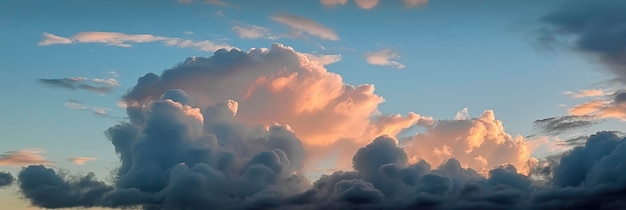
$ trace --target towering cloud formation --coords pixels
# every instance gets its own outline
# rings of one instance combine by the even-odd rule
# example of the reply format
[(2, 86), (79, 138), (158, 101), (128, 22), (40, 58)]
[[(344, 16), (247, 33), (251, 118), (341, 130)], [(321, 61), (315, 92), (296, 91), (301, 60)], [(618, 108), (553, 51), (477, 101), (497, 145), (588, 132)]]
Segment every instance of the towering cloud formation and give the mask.
[[(604, 201), (608, 208), (618, 204), (626, 182), (616, 175), (624, 172), (624, 141), (609, 133), (601, 133), (590, 138), (588, 144), (563, 157), (561, 164), (549, 165), (540, 171), (554, 171), (553, 186), (535, 187), (525, 173), (529, 156), (522, 137), (512, 138), (490, 110), (475, 119), (460, 118), (453, 121), (435, 121), (411, 112), (407, 116), (379, 114), (376, 107), (384, 100), (374, 93), (373, 85), (350, 86), (344, 83), (339, 75), (328, 72), (323, 65), (288, 47), (277, 44), (270, 49), (254, 49), (247, 52), (236, 50), (218, 50), (209, 58), (190, 58), (159, 75), (150, 73), (138, 79), (137, 84), (123, 97), (130, 120), (109, 128), (106, 133), (121, 161), (112, 183), (99, 182), (92, 173), (82, 176), (68, 176), (45, 166), (33, 165), (24, 168), (18, 175), (20, 191), (34, 205), (47, 208), (82, 207), (140, 207), (146, 209), (204, 209), (215, 206), (225, 209), (407, 209), (420, 208), (443, 209), (536, 209), (555, 207), (581, 208), (597, 200)], [(312, 183), (304, 173), (322, 157), (329, 157), (347, 170), (325, 175)], [(407, 140), (399, 141), (393, 136), (414, 125), (421, 125), (429, 129)], [(576, 174), (577, 178), (569, 180), (566, 174)], [(398, 143), (409, 143), (403, 149)], [(580, 195), (592, 197), (579, 200)]]

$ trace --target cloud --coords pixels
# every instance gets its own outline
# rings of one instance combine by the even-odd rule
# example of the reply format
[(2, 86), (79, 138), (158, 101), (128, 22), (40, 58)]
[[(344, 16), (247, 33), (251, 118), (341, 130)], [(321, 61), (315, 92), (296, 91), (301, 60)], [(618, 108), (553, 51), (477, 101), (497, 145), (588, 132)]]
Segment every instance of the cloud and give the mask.
[(43, 35), (43, 39), (36, 45), (41, 46), (46, 46), (56, 44), (68, 44), (72, 43), (72, 40), (68, 38), (57, 36), (56, 35), (44, 32)]
[(64, 105), (68, 108), (73, 109), (85, 109), (88, 107), (84, 104), (85, 103), (80, 101), (73, 99), (66, 101)]
[(71, 90), (75, 90), (79, 89), (83, 90), (87, 90), (95, 93), (104, 94), (111, 92), (115, 88), (121, 86), (117, 80), (113, 77), (109, 78), (95, 78), (89, 82), (89, 79), (85, 77), (72, 77), (70, 78), (42, 79), (37, 80), (41, 83), (46, 85), (50, 87), (62, 88)]
[(365, 9), (371, 9), (375, 7), (379, 2), (379, 0), (355, 0), (355, 2), (360, 8)]
[(574, 98), (596, 97), (601, 96), (605, 96), (606, 94), (603, 90), (599, 89), (588, 89), (584, 90), (580, 90), (576, 92), (570, 91), (565, 91), (564, 94), (570, 96)]
[(226, 7), (231, 6), (229, 4), (221, 0), (206, 0), (206, 3), (211, 5), (220, 6), (224, 6)]
[(96, 158), (90, 157), (72, 157), (74, 158), (69, 158), (68, 160), (73, 163), (77, 165), (83, 165), (87, 162), (97, 160)]
[(277, 15), (272, 17), (273, 20), (286, 25), (295, 30), (308, 33), (308, 34), (319, 37), (319, 38), (327, 40), (337, 41), (341, 38), (335, 33), (335, 31), (313, 20), (304, 17), (293, 15), (286, 14)]
[[(53, 44), (87, 43), (99, 43), (121, 47), (131, 47), (133, 43), (139, 43), (162, 42), (167, 46), (185, 48), (195, 48), (202, 51), (207, 51), (211, 52), (220, 49), (232, 49), (232, 46), (225, 44), (221, 44), (206, 40), (202, 41), (196, 41), (185, 39), (169, 37), (157, 36), (149, 34), (127, 34), (116, 32), (110, 32), (93, 31), (89, 32), (81, 32), (76, 34), (70, 38), (66, 38), (54, 35), (53, 36), (67, 40), (71, 42), (48, 42), (45, 46)], [(44, 33), (44, 39), (40, 43), (45, 42), (48, 36), (45, 34), (52, 35), (48, 33)]]
[(462, 110), (458, 111), (456, 115), (455, 116), (454, 120), (469, 120), (469, 112), (467, 107), (463, 108)]
[(12, 151), (6, 152), (2, 155), (0, 155), (0, 166), (4, 166), (19, 167), (29, 165), (37, 165), (39, 164), (44, 165), (48, 165), (52, 163), (46, 159), (46, 158), (40, 155), (44, 150), (20, 150), (16, 151)]
[[(491, 110), (485, 111), (478, 119), (436, 120), (413, 113), (390, 115), (381, 114), (377, 107), (383, 100), (369, 84), (355, 86), (344, 83), (341, 77), (289, 47), (275, 43), (270, 49), (260, 48), (248, 51), (232, 50), (218, 50), (210, 57), (192, 57), (159, 74), (149, 73), (139, 78), (136, 85), (123, 96), (129, 120), (111, 127), (105, 132), (121, 162), (111, 183), (99, 181), (94, 174), (70, 175), (45, 166), (31, 165), (23, 168), (18, 174), (20, 193), (35, 206), (45, 208), (93, 207), (163, 209), (200, 209), (212, 206), (228, 209), (549, 209), (559, 208), (578, 209), (593, 206), (602, 209), (620, 209), (626, 182), (623, 178), (626, 149), (626, 142), (609, 132), (599, 133), (589, 138), (585, 146), (575, 148), (555, 161), (540, 164), (531, 160), (528, 146), (522, 136), (512, 137)], [(332, 168), (341, 170), (323, 175), (313, 183), (305, 176), (311, 168)], [(395, 139), (399, 132), (423, 124), (427, 130), (406, 139)], [(544, 176), (544, 185), (539, 185), (527, 175)], [(336, 165), (317, 165), (315, 160)], [(347, 159), (348, 167), (342, 165)]]
[(433, 165), (438, 166), (451, 158), (455, 158), (465, 167), (469, 167), (479, 172), (484, 173), (495, 167), (505, 164), (511, 164), (517, 168), (523, 173), (527, 173), (529, 169), (529, 165), (534, 161), (530, 156), (530, 151), (527, 146), (523, 137), (519, 136), (512, 136), (505, 131), (501, 121), (497, 120), (493, 111), (487, 110), (480, 117), (472, 119), (466, 119), (460, 118), (456, 120), (438, 120), (433, 127), (422, 133), (419, 133), (403, 141), (406, 142), (405, 150), (409, 157), (413, 162), (423, 160)]
[(11, 173), (6, 172), (2, 171), (0, 171), (0, 188), (7, 187), (5, 186), (10, 186), (15, 180)]
[(404, 0), (406, 8), (407, 7), (413, 7), (424, 6), (428, 4), (429, 0)]
[(321, 3), (325, 6), (329, 7), (333, 7), (340, 4), (343, 5), (345, 5), (347, 2), (347, 0), (320, 0)]
[(568, 1), (558, 9), (546, 15), (540, 19), (540, 28), (536, 31), (537, 37), (537, 41), (547, 48), (551, 48), (563, 46), (589, 56), (593, 59), (598, 60), (605, 64), (612, 73), (622, 82), (626, 82), (626, 36), (626, 28), (622, 26), (626, 23), (626, 14), (622, 11), (626, 10), (626, 2), (620, 1), (611, 1), (593, 2), (581, 0)]
[(375, 52), (370, 52), (365, 54), (366, 58), (366, 61), (370, 64), (374, 65), (387, 66), (393, 66), (399, 69), (403, 69), (406, 66), (394, 60), (399, 58), (400, 57), (397, 53), (387, 49)]
[(560, 116), (541, 119), (534, 121), (534, 126), (542, 130), (542, 132), (551, 135), (557, 135), (569, 131), (589, 127), (597, 123), (597, 119), (593, 116), (585, 115), (576, 116), (572, 115), (568, 115), (566, 116)]
[(339, 62), (340, 61), (342, 60), (342, 56), (338, 54), (332, 55), (334, 54), (317, 54), (303, 53), (307, 58), (313, 61), (315, 61), (324, 66)]
[(622, 91), (618, 91), (608, 97), (604, 99), (595, 100), (582, 103), (574, 106), (567, 110), (569, 114), (575, 116), (586, 116), (584, 115), (592, 116), (598, 119), (614, 118), (615, 119), (626, 120), (626, 92)]
[(241, 39), (269, 39), (273, 40), (278, 38), (271, 34), (269, 29), (264, 27), (249, 24), (237, 23), (238, 25), (232, 27), (232, 30), (238, 34)]
[(184, 4), (188, 4), (193, 2), (193, 0), (177, 0), (178, 3)]

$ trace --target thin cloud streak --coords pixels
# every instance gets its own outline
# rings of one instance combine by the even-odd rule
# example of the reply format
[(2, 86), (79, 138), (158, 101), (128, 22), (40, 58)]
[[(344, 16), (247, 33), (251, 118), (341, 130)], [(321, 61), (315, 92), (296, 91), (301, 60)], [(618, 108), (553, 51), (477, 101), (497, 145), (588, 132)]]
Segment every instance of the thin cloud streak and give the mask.
[(379, 51), (366, 53), (365, 56), (366, 56), (366, 60), (369, 64), (383, 66), (392, 66), (396, 68), (401, 69), (405, 68), (406, 66), (402, 64), (397, 61), (394, 61), (399, 58), (400, 58), (399, 54), (389, 49)]
[(97, 158), (89, 157), (71, 157), (73, 158), (68, 158), (69, 161), (77, 165), (83, 165), (87, 162), (93, 161), (98, 159)]
[(132, 47), (132, 43), (140, 43), (161, 42), (170, 47), (189, 48), (194, 48), (203, 51), (208, 51), (212, 52), (221, 49), (231, 49), (235, 48), (227, 44), (221, 44), (206, 40), (202, 41), (196, 41), (178, 38), (157, 36), (149, 34), (127, 34), (115, 32), (110, 32), (93, 31), (89, 32), (81, 32), (70, 38), (62, 37), (48, 33), (44, 33), (43, 39), (37, 44), (40, 46), (47, 46), (57, 44), (86, 43), (98, 43), (121, 47)]
[(39, 149), (27, 149), (23, 150), (4, 152), (6, 153), (0, 156), (0, 166), (20, 167), (30, 165), (49, 165), (52, 163), (45, 158), (45, 157), (41, 155), (44, 151)]
[(336, 41), (340, 39), (338, 35), (331, 29), (311, 19), (299, 16), (287, 14), (283, 14), (279, 15), (276, 15), (271, 18), (275, 21), (283, 24), (293, 29), (298, 31), (305, 32), (311, 35), (316, 36), (322, 39)]

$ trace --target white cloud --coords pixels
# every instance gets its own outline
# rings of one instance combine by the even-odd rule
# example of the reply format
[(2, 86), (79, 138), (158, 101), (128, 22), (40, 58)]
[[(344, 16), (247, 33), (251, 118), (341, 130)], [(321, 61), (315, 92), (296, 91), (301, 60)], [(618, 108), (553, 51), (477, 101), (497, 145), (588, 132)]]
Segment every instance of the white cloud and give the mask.
[(192, 35), (195, 33), (192, 31), (185, 31), (184, 34), (188, 35)]
[(112, 110), (110, 108), (100, 107), (94, 107), (92, 111), (96, 114), (102, 116), (106, 116), (108, 111)]
[(399, 69), (405, 68), (405, 65), (402, 64), (394, 60), (400, 57), (397, 53), (387, 49), (379, 51), (375, 52), (366, 53), (366, 59), (368, 63), (373, 65), (388, 66), (394, 66)]
[(101, 84), (112, 87), (119, 87), (120, 85), (120, 83), (114, 78), (95, 78), (94, 77), (93, 82)]
[(342, 56), (338, 54), (334, 55), (330, 54), (326, 55), (322, 54), (318, 54), (302, 53), (309, 59), (315, 61), (325, 66), (328, 65), (338, 62), (342, 60)]
[(77, 165), (83, 165), (87, 162), (90, 161), (98, 160), (96, 158), (90, 157), (72, 157), (74, 158), (69, 158), (68, 160)]
[(243, 24), (239, 23), (238, 25), (232, 27), (232, 30), (238, 34), (241, 39), (258, 39), (262, 38), (267, 39), (276, 39), (276, 37), (271, 35), (269, 29), (264, 27), (258, 26), (257, 25)]
[(117, 72), (113, 71), (108, 71), (107, 73), (110, 77), (114, 77), (115, 78), (119, 77), (119, 74)]
[[(131, 43), (163, 42), (167, 46), (171, 46), (185, 48), (195, 48), (204, 51), (213, 51), (224, 48), (225, 49), (232, 49), (233, 47), (227, 44), (219, 44), (207, 40), (201, 41), (196, 41), (178, 38), (158, 36), (147, 34), (127, 34), (115, 32), (107, 32), (94, 31), (90, 32), (81, 32), (70, 38), (62, 37), (47, 33), (44, 33), (44, 37), (39, 46), (45, 46), (53, 44), (87, 43), (101, 43), (114, 46), (123, 47), (132, 47)], [(61, 42), (57, 41), (50, 41), (50, 37), (54, 37), (55, 40), (61, 39), (66, 41)]]
[(75, 100), (68, 100), (65, 104), (66, 107), (72, 109), (86, 109), (87, 107), (83, 102)]
[(36, 45), (41, 46), (46, 46), (56, 44), (68, 44), (72, 43), (72, 40), (68, 38), (63, 37), (48, 33), (44, 32), (43, 35), (43, 39)]
[(458, 111), (454, 119), (455, 120), (469, 120), (469, 112), (467, 107), (463, 108), (462, 110)]
[(316, 36), (322, 39), (337, 41), (339, 38), (337, 34), (331, 29), (313, 20), (304, 17), (292, 15), (284, 14), (282, 15), (278, 15), (271, 18), (278, 22), (286, 25), (296, 30), (301, 33), (304, 32), (308, 33), (308, 34)]
[(379, 2), (379, 0), (355, 0), (355, 2), (360, 8), (365, 9), (371, 9), (375, 7)]
[(345, 5), (347, 2), (347, 0), (321, 0), (320, 2), (324, 5), (328, 7), (332, 7), (338, 5), (338, 4)]

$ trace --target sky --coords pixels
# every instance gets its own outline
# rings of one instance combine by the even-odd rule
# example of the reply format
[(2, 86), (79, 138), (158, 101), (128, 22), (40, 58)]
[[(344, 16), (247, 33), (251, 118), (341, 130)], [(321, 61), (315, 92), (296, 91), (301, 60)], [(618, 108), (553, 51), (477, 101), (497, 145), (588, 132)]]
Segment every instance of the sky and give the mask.
[(216, 205), (228, 209), (308, 209), (349, 208), (402, 209), (422, 207), (437, 209), (481, 208), (486, 209), (586, 208), (601, 201), (600, 209), (624, 208), (626, 180), (618, 175), (626, 172), (626, 146), (622, 134), (626, 111), (626, 14), (626, 3), (618, 0), (305, 0), (301, 1), (281, 0), (132, 0), (90, 1), (80, 0), (2, 0), (0, 6), (0, 88), (9, 93), (0, 110), (2, 134), (0, 153), (0, 201), (9, 209), (82, 208), (91, 209), (200, 209)]

